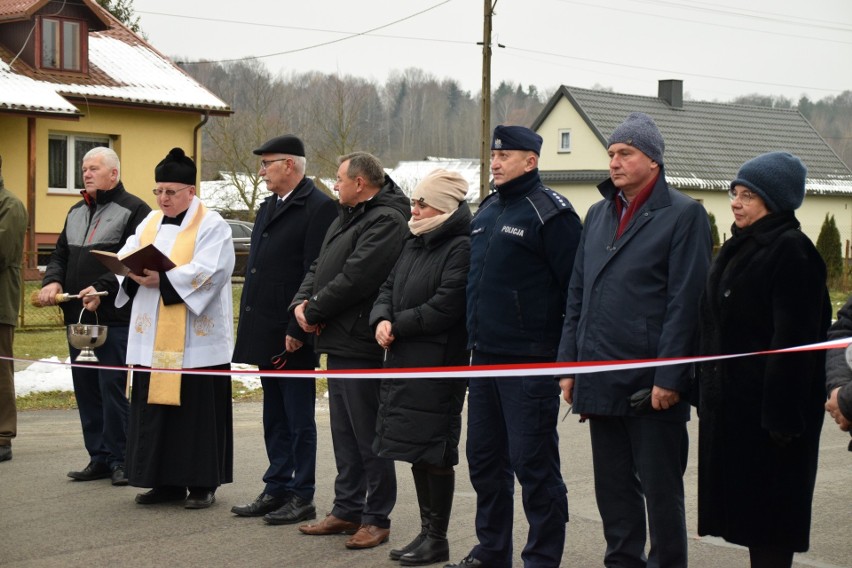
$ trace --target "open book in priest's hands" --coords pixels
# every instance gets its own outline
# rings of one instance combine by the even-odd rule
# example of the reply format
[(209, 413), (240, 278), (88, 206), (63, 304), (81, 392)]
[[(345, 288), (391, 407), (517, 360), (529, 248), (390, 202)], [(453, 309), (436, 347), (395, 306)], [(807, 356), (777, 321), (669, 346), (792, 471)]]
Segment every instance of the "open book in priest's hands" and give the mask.
[(130, 272), (142, 276), (144, 275), (144, 269), (160, 272), (165, 272), (177, 266), (171, 260), (152, 244), (150, 244), (120, 255), (112, 252), (91, 249), (89, 253), (93, 255), (113, 273), (122, 276)]

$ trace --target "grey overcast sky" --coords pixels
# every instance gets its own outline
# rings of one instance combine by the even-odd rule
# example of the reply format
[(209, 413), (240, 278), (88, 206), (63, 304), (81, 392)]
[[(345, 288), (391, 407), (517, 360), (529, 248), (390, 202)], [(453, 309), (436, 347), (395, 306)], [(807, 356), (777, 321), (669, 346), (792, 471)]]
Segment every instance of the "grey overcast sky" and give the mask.
[[(686, 96), (695, 100), (726, 101), (743, 94), (782, 95), (797, 100), (803, 93), (815, 100), (852, 89), (852, 0), (497, 0), (493, 22), (492, 88), (504, 80), (551, 91), (561, 84), (584, 88), (605, 87), (627, 94), (656, 95), (657, 79), (683, 79)], [(134, 0), (134, 7), (149, 41), (163, 53), (177, 59), (225, 60), (256, 56), (274, 73), (315, 71), (355, 75), (383, 83), (391, 73), (415, 66), (440, 79), (451, 78), (473, 93), (480, 91), (482, 71), (483, 0), (244, 0), (240, 2), (212, 2), (208, 0)]]

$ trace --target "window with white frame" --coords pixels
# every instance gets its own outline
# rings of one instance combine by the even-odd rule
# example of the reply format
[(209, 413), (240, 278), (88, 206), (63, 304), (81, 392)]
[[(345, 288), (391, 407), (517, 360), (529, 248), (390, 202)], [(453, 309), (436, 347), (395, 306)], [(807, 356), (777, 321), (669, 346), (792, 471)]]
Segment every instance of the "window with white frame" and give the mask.
[(53, 193), (70, 193), (75, 194), (84, 188), (82, 177), (82, 163), (83, 157), (90, 149), (100, 146), (111, 147), (109, 136), (89, 134), (55, 133), (50, 133), (48, 141), (48, 183), (49, 191)]
[(566, 153), (571, 152), (571, 129), (561, 129), (558, 131), (559, 139), (558, 148), (558, 152), (562, 153)]

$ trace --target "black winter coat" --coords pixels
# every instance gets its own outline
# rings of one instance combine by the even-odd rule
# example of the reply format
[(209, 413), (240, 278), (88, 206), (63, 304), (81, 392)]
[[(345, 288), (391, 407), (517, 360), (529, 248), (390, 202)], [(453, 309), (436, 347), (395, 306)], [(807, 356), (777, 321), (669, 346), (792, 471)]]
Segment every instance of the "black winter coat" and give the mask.
[[(435, 231), (408, 239), (393, 270), (383, 285), (369, 318), (373, 328), (383, 320), (391, 321), (394, 340), (387, 352), (385, 367), (463, 366), (468, 363), (465, 323), (465, 288), (470, 259), (470, 208), (464, 203)], [(461, 429), (461, 416), (467, 381), (458, 379), (387, 379), (382, 381), (374, 452), (380, 457), (447, 467), (459, 462), (458, 447)]]
[(238, 331), (232, 361), (269, 367), (271, 357), (284, 350), (286, 334), (307, 343), (288, 358), (288, 368), (313, 368), (316, 364), (312, 340), (298, 325), (293, 315), (288, 309), (307, 271), (316, 258), (327, 230), (337, 214), (336, 202), (316, 188), (310, 179), (305, 177), (281, 206), (277, 207), (278, 196), (273, 194), (261, 204), (255, 222), (240, 305)]
[(304, 314), (309, 324), (322, 326), (321, 334), (316, 338), (316, 351), (341, 357), (372, 360), (379, 364), (383, 357), (383, 350), (377, 343), (368, 322), (370, 312), (380, 287), (394, 266), (408, 234), (407, 222), (410, 215), (410, 201), (392, 179), (385, 175), (385, 184), (373, 198), (354, 207), (340, 206), (338, 218), (332, 223), (326, 235), (319, 255), (308, 271), (290, 307), (291, 311), (304, 300), (309, 300)]
[[(827, 373), (826, 390), (828, 395), (836, 388), (840, 388), (837, 399), (840, 411), (847, 420), (852, 420), (852, 369), (846, 361), (846, 349), (839, 348), (826, 351), (826, 369)], [(850, 296), (846, 303), (839, 311), (837, 315), (837, 321), (829, 327), (828, 336), (829, 340), (846, 338), (852, 336), (852, 296)], [(849, 450), (852, 451), (852, 441), (850, 441)]]
[[(808, 550), (812, 501), (825, 396), (825, 351), (801, 353), (743, 357), (705, 363), (699, 366), (699, 456), (698, 535), (715, 535), (742, 546), (782, 545), (794, 551)], [(769, 214), (742, 230), (732, 228), (734, 236), (723, 246), (711, 268), (700, 311), (701, 352), (707, 355), (741, 353), (784, 348), (824, 341), (830, 318), (825, 265), (811, 241), (799, 229), (799, 223), (792, 212)], [(785, 436), (793, 438), (788, 444), (774, 440)]]

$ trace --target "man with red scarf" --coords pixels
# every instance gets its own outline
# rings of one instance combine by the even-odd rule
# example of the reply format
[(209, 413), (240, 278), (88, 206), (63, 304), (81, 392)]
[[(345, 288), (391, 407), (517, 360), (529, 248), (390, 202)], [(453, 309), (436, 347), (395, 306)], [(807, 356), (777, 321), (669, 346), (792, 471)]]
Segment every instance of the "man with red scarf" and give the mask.
[[(589, 208), (569, 287), (567, 305), (558, 361), (647, 359), (688, 356), (695, 354), (697, 311), (710, 260), (711, 238), (708, 216), (701, 204), (668, 186), (663, 167), (664, 140), (651, 116), (633, 112), (609, 137), (610, 178), (598, 186), (604, 199)], [(605, 566), (645, 567), (687, 567), (687, 549), (683, 481), (688, 449), (686, 422), (691, 411), (683, 396), (691, 384), (693, 370), (690, 364), (584, 374), (559, 380), (565, 400), (573, 405), (573, 412), (589, 417), (597, 502), (607, 543)], [(646, 557), (646, 507), (651, 536), (650, 554)]]

